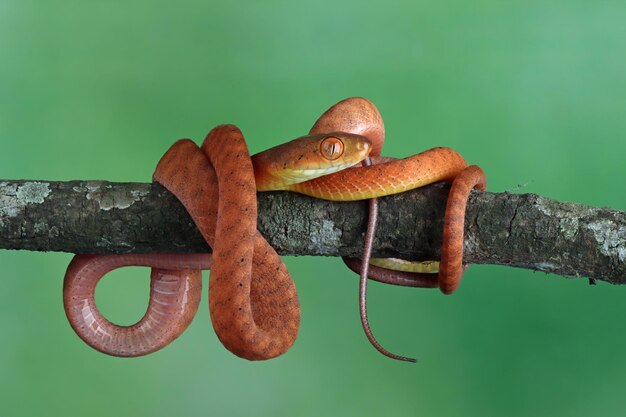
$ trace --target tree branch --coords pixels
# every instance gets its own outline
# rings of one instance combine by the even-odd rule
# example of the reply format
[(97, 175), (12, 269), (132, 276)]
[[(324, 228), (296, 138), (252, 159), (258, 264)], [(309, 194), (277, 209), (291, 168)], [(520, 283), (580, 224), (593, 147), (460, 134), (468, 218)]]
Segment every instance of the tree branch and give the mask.
[[(79, 253), (174, 252), (182, 253), (210, 251), (181, 204), (166, 190), (158, 184), (81, 181), (61, 182), (0, 180), (0, 248)], [(588, 277), (618, 284), (626, 284), (626, 212), (562, 202), (532, 194), (486, 193), (473, 192), (469, 201), (466, 221), (465, 260), (470, 263), (506, 265), (577, 277)], [(259, 230), (281, 255), (358, 256), (361, 250), (367, 214), (365, 202), (329, 202), (287, 192), (259, 193)], [(379, 225), (375, 242), (375, 255), (418, 260), (439, 259), (442, 238), (443, 216), (448, 187), (440, 184), (381, 199)]]

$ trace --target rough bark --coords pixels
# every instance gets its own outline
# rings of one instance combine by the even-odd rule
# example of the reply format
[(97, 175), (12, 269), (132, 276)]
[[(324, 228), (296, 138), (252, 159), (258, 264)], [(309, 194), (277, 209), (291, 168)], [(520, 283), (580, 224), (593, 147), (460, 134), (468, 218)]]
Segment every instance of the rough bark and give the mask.
[[(61, 182), (0, 180), (0, 248), (81, 253), (170, 252), (201, 252), (210, 250), (197, 231), (182, 205), (166, 190), (158, 184), (81, 181)], [(562, 276), (587, 277), (621, 284), (626, 283), (626, 213), (614, 210), (558, 201), (532, 194), (484, 193), (474, 192), (469, 201), (466, 221), (465, 256), (466, 262), (506, 265), (554, 273)], [(361, 249), (367, 212), (365, 202), (338, 203), (319, 200), (288, 192), (259, 193), (259, 230), (282, 255), (358, 256)], [(375, 243), (375, 255), (419, 260), (439, 259), (447, 185), (434, 185), (381, 199), (380, 220)]]

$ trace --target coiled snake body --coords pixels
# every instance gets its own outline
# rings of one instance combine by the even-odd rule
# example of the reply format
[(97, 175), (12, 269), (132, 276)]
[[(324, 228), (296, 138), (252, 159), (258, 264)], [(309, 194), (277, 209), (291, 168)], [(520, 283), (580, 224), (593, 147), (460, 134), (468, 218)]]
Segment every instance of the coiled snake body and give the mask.
[[(66, 314), (76, 333), (88, 344), (99, 351), (116, 356), (140, 356), (160, 349), (180, 335), (190, 323), (198, 307), (201, 290), (201, 269), (211, 269), (209, 284), (209, 308), (215, 332), (225, 347), (238, 356), (252, 360), (270, 359), (286, 352), (294, 342), (299, 328), (299, 303), (294, 283), (281, 259), (256, 229), (257, 210), (256, 191), (284, 189), (332, 200), (351, 200), (368, 199), (404, 191), (438, 181), (454, 181), (447, 206), (441, 262), (438, 274), (410, 274), (371, 267), (370, 277), (400, 285), (421, 286), (439, 286), (445, 294), (454, 291), (463, 273), (462, 254), (465, 205), (471, 188), (485, 189), (484, 175), (478, 166), (469, 167), (460, 155), (448, 148), (435, 148), (415, 156), (399, 160), (378, 157), (384, 138), (384, 126), (379, 112), (371, 102), (362, 98), (351, 98), (338, 103), (320, 117), (307, 136), (250, 157), (243, 136), (237, 127), (230, 125), (218, 126), (211, 131), (200, 149), (192, 141), (184, 139), (175, 143), (161, 159), (153, 177), (180, 200), (213, 250), (212, 254), (188, 254), (76, 255), (68, 267), (64, 283), (64, 301)], [(143, 318), (133, 326), (117, 326), (104, 318), (95, 306), (94, 294), (97, 281), (110, 270), (131, 264), (152, 267), (149, 306)], [(356, 167), (369, 155), (374, 155), (372, 167)], [(354, 260), (346, 260), (355, 269), (359, 269)], [(369, 259), (370, 243), (365, 254)]]

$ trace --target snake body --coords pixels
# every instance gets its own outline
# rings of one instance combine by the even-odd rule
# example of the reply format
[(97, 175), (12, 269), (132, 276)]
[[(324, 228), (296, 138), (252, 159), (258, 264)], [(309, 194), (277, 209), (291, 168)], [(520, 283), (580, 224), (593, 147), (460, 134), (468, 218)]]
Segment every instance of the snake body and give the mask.
[[(200, 269), (212, 269), (209, 284), (209, 307), (215, 332), (225, 347), (238, 356), (252, 360), (269, 359), (286, 352), (296, 339), (299, 326), (299, 303), (294, 283), (281, 259), (256, 229), (256, 190), (284, 189), (332, 200), (348, 200), (367, 199), (404, 191), (434, 182), (454, 180), (446, 213), (442, 259), (438, 275), (407, 274), (371, 266), (371, 275), (395, 284), (418, 286), (439, 286), (445, 294), (455, 289), (462, 274), (463, 221), (467, 197), (472, 187), (484, 188), (484, 176), (479, 168), (468, 167), (462, 157), (449, 148), (436, 148), (399, 161), (378, 157), (384, 137), (384, 126), (378, 110), (367, 99), (353, 98), (338, 103), (320, 117), (307, 136), (250, 157), (242, 134), (235, 125), (221, 125), (211, 131), (200, 149), (192, 141), (184, 139), (175, 143), (159, 162), (153, 178), (173, 193), (183, 204), (213, 251), (212, 255), (147, 254), (141, 255), (76, 255), (67, 271), (64, 284), (64, 300), (66, 313), (73, 328), (84, 341), (99, 351), (116, 356), (140, 356), (164, 347), (184, 331), (196, 311), (200, 297)], [(152, 266), (151, 297), (146, 314), (137, 324), (127, 327), (113, 325), (99, 313), (94, 300), (95, 287), (100, 278), (112, 268), (130, 265)], [(374, 166), (354, 167), (369, 154), (374, 154)]]

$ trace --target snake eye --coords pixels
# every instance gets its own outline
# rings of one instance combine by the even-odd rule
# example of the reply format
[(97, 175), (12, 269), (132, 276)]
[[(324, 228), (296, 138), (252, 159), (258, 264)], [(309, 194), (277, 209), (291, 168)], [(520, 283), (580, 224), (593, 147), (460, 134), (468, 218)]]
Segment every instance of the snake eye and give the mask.
[(332, 161), (337, 159), (343, 155), (344, 151), (344, 144), (338, 137), (330, 136), (323, 139), (320, 145), (320, 149), (323, 156), (327, 159)]

